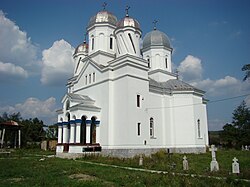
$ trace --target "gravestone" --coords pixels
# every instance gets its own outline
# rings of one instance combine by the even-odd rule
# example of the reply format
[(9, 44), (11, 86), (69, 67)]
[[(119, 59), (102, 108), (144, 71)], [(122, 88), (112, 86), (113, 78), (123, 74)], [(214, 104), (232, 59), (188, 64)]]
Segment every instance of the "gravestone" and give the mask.
[(245, 147), (246, 152), (247, 151), (249, 150), (247, 144)]
[(183, 158), (183, 170), (189, 170), (189, 165), (187, 159), (187, 157), (185, 155)]
[(243, 145), (242, 146), (241, 148), (243, 152), (245, 149)]
[(142, 166), (143, 164), (143, 159), (142, 155), (140, 155), (139, 162), (139, 166)]
[(217, 147), (216, 149), (215, 145), (211, 145), (211, 148), (208, 150), (211, 151), (212, 159), (211, 163), (210, 164), (210, 169), (211, 173), (213, 171), (219, 171), (219, 165), (217, 161), (216, 160), (216, 155)]
[(240, 173), (239, 164), (237, 161), (239, 160), (235, 157), (234, 157), (232, 165), (232, 173), (239, 174)]

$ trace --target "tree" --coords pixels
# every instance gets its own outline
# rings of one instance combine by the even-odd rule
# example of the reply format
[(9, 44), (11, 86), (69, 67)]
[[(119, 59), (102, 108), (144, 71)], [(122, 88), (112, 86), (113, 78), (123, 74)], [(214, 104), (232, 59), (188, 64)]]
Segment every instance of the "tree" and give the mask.
[[(4, 122), (12, 120), (15, 121), (22, 126), (21, 129), (21, 144), (22, 146), (26, 146), (28, 141), (30, 144), (34, 144), (35, 142), (39, 142), (45, 138), (45, 132), (43, 128), (44, 126), (43, 121), (38, 119), (38, 118), (23, 119), (21, 116), (21, 115), (18, 111), (18, 113), (9, 114), (5, 112), (0, 117), (0, 122)], [(6, 133), (6, 137), (5, 140), (7, 140), (11, 139), (12, 135), (11, 133)]]
[(241, 147), (241, 145), (250, 145), (250, 111), (247, 106), (245, 101), (244, 101), (234, 110), (232, 120), (232, 124), (226, 124), (223, 128), (223, 130), (221, 134), (221, 138), (225, 145), (229, 147)]
[(242, 71), (246, 71), (245, 76), (243, 79), (243, 81), (247, 80), (250, 76), (250, 64), (247, 64), (242, 67)]

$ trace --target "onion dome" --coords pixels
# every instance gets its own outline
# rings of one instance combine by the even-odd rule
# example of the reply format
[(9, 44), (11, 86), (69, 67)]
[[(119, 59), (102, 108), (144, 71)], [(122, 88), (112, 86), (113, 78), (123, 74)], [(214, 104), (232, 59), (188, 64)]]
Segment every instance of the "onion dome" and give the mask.
[(143, 40), (143, 48), (146, 48), (152, 46), (163, 46), (169, 48), (171, 48), (170, 41), (167, 35), (164, 33), (160, 31), (155, 29), (155, 30), (152, 31), (146, 34)]
[(90, 27), (97, 23), (108, 23), (115, 26), (117, 22), (117, 20), (116, 16), (115, 16), (111, 13), (105, 10), (101, 10), (103, 11), (98, 12), (96, 15), (91, 17), (88, 24), (88, 27)]
[(75, 54), (83, 52), (86, 53), (88, 52), (88, 45), (85, 40), (84, 42), (76, 47), (74, 55)]
[(117, 27), (120, 28), (126, 27), (128, 26), (133, 27), (137, 29), (140, 29), (140, 25), (138, 21), (135, 19), (127, 16), (125, 17), (117, 23)]

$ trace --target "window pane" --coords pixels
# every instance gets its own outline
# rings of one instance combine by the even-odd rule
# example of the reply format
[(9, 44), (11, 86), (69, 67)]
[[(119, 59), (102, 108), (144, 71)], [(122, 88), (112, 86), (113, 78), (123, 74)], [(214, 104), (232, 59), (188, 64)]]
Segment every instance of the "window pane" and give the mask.
[(140, 95), (137, 95), (137, 107), (140, 107)]

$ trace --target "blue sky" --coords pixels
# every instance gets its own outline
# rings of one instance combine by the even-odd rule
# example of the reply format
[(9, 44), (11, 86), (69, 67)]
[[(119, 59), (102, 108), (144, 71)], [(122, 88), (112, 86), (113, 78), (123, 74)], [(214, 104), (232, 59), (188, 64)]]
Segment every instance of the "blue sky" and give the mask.
[[(0, 84), (1, 88), (0, 97), (0, 113), (5, 111), (10, 113), (19, 111), (24, 118), (37, 117), (47, 124), (57, 123), (55, 110), (61, 107), (61, 99), (65, 93), (66, 79), (73, 75), (71, 55), (75, 47), (83, 41), (85, 29), (90, 18), (102, 9), (103, 1), (95, 0), (35, 0), (0, 0)], [(185, 81), (207, 92), (205, 97), (211, 101), (243, 95), (250, 93), (250, 81), (242, 82), (244, 75), (241, 69), (244, 64), (250, 63), (250, 1), (244, 0), (155, 0), (129, 0), (106, 0), (108, 4), (106, 8), (120, 19), (124, 17), (126, 4), (131, 7), (129, 11), (130, 16), (137, 19), (141, 26), (143, 36), (153, 28), (153, 20), (158, 19), (157, 29), (166, 33), (170, 39), (174, 50), (172, 59), (174, 65), (180, 72), (180, 77)], [(210, 130), (219, 130), (226, 122), (231, 122), (232, 112), (244, 99), (250, 106), (250, 97), (241, 97), (237, 99), (232, 99), (221, 102), (208, 103), (208, 121)]]

